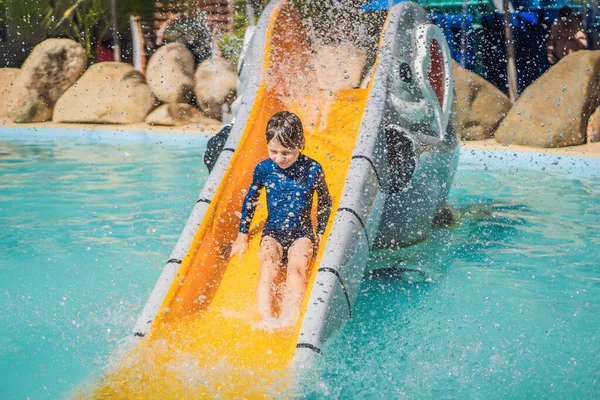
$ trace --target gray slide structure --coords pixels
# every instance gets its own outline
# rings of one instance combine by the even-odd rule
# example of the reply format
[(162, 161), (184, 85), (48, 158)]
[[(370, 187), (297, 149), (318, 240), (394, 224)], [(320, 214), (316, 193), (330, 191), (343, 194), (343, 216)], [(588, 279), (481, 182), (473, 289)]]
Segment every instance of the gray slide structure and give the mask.
[[(443, 207), (458, 163), (459, 144), (452, 119), (453, 88), (450, 52), (441, 30), (429, 22), (422, 7), (414, 3), (406, 2), (393, 6), (389, 12), (373, 77), (372, 89), (365, 109), (342, 196), (310, 296), (294, 356), (294, 365), (301, 368), (310, 367), (316, 356), (323, 353), (322, 346), (328, 337), (353, 315), (353, 306), (365, 274), (366, 263), (372, 249), (406, 246), (423, 239), (431, 229), (433, 220)], [(234, 106), (234, 121), (230, 135), (202, 191), (187, 223), (134, 329), (134, 336), (144, 336), (156, 315), (229, 164), (246, 126), (261, 80), (269, 16), (279, 1), (272, 1), (265, 9), (255, 29), (240, 66), (239, 96)], [(432, 77), (433, 64), (441, 72)]]
[[(310, 366), (315, 356), (322, 353), (321, 345), (346, 320), (352, 317), (354, 301), (364, 276), (369, 253), (375, 247), (396, 247), (408, 245), (424, 238), (430, 230), (434, 218), (443, 207), (458, 163), (459, 144), (452, 120), (453, 89), (450, 54), (441, 30), (427, 20), (424, 10), (415, 3), (399, 3), (391, 9), (383, 36), (372, 88), (365, 110), (342, 197), (332, 230), (335, 234), (329, 238), (310, 297), (294, 357), (294, 365), (302, 367)], [(442, 75), (437, 77), (436, 85), (432, 85), (428, 71), (433, 58), (437, 56), (437, 62), (443, 65)], [(431, 41), (436, 41), (439, 52), (432, 51)], [(434, 86), (444, 95), (437, 96)]]

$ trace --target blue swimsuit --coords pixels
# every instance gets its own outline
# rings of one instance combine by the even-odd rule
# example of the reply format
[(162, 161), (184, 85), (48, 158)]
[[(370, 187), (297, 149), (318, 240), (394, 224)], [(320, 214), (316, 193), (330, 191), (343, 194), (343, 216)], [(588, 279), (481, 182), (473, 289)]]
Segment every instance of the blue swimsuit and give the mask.
[(311, 219), (311, 210), (314, 191), (318, 196), (317, 223), (316, 234), (323, 234), (327, 225), (332, 206), (332, 201), (325, 180), (323, 169), (319, 163), (300, 153), (298, 160), (286, 169), (281, 169), (272, 159), (267, 159), (258, 164), (254, 172), (252, 183), (243, 203), (239, 232), (247, 234), (256, 209), (257, 201), (262, 188), (266, 188), (268, 216), (263, 231), (263, 236), (271, 236), (280, 243), (286, 256), (288, 248), (297, 240), (305, 236), (315, 242)]

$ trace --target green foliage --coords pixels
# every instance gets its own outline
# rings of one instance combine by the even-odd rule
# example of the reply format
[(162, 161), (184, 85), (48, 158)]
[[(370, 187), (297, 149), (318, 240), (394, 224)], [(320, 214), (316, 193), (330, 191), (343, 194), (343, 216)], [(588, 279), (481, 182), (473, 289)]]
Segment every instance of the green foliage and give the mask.
[(105, 0), (55, 0), (52, 5), (48, 4), (46, 10), (43, 21), (44, 27), (48, 32), (62, 34), (77, 41), (83, 46), (89, 58), (93, 60), (95, 47), (98, 41), (105, 36), (110, 26), (109, 21), (110, 12)]
[(47, 3), (47, 0), (3, 0), (1, 5), (5, 19), (7, 33), (10, 38), (23, 42), (35, 42), (43, 38), (43, 30), (41, 23), (43, 18), (44, 6), (42, 3)]
[(248, 16), (248, 6), (252, 7), (256, 19), (259, 17), (253, 3), (257, 3), (256, 1), (240, 0), (235, 0), (234, 6), (233, 25), (233, 30), (232, 34), (224, 35), (217, 40), (217, 45), (224, 58), (228, 59), (234, 63), (238, 62), (243, 46), (243, 40), (245, 32), (250, 23)]
[[(91, 61), (95, 58), (95, 51), (98, 44), (107, 34), (111, 26), (110, 10), (111, 0), (0, 0), (0, 18), (6, 23), (9, 40), (18, 40), (34, 44), (49, 37), (68, 37), (80, 43), (85, 49)], [(129, 15), (139, 15), (151, 17), (154, 6), (153, 0), (118, 0), (119, 25), (123, 27), (129, 27)]]
[[(128, 19), (132, 15), (137, 15), (145, 19), (153, 19), (152, 15), (155, 9), (155, 0), (118, 0), (118, 13), (122, 19)], [(106, 2), (110, 2), (110, 0), (105, 0)]]
[(243, 35), (247, 27), (250, 23), (247, 13), (247, 8), (249, 4), (247, 0), (236, 0), (234, 5), (233, 26), (233, 33), (237, 36)]
[(238, 62), (243, 46), (243, 34), (240, 36), (233, 34), (223, 36), (218, 42), (218, 46), (222, 53), (223, 57), (229, 60), (235, 64)]
[[(250, 4), (253, 10), (257, 20), (266, 6), (267, 6), (270, 1), (271, 0), (248, 0), (247, 2)], [(309, 2), (312, 0), (305, 0)]]
[[(243, 46), (243, 41), (246, 29), (252, 23), (256, 24), (263, 10), (268, 4), (270, 0), (234, 0), (233, 30), (232, 34), (224, 35), (218, 39), (217, 45), (223, 56), (234, 63), (238, 62)], [(249, 7), (254, 17), (254, 21), (249, 21)]]
[(6, 23), (6, 1), (4, 0), (0, 0), (0, 26), (4, 26)]

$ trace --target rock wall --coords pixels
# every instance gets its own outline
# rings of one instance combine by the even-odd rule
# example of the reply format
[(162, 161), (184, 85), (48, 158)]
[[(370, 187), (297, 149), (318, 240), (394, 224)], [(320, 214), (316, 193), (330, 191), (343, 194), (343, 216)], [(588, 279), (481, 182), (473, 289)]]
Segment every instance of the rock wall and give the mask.
[(20, 73), (20, 69), (14, 68), (2, 68), (0, 71), (0, 117), (7, 117), (9, 112), (8, 106), (9, 100), (9, 96), (15, 81), (16, 81)]
[(204, 60), (198, 67), (195, 73), (195, 87), (196, 101), (200, 108), (208, 118), (218, 119), (222, 119), (222, 110), (221, 108), (223, 104), (231, 105), (236, 96), (237, 82), (237, 74), (234, 66), (226, 60), (221, 58)]
[[(84, 75), (87, 60), (84, 49), (77, 43), (69, 39), (48, 39), (36, 46), (20, 69), (0, 69), (0, 116), (7, 116), (15, 122), (24, 123), (52, 120), (58, 122), (116, 123), (122, 124), (142, 122), (155, 106), (162, 102), (173, 105), (156, 112), (149, 120), (156, 124), (178, 125), (198, 122), (215, 124), (208, 118), (221, 119), (223, 103), (230, 106), (236, 96), (237, 80), (236, 67), (226, 60), (221, 58), (206, 60), (195, 69), (194, 57), (183, 44), (174, 43), (163, 46), (151, 57), (148, 67), (147, 79), (130, 65), (123, 63), (100, 63), (92, 65)], [(183, 106), (193, 102), (195, 94), (199, 108), (193, 105)]]
[(600, 142), (600, 105), (589, 118), (586, 131), (586, 137), (587, 143), (593, 143)]
[(458, 128), (460, 133), (460, 137), (467, 140), (481, 140), (490, 138), (494, 136), (495, 131), (499, 124), (509, 111), (512, 105), (509, 98), (502, 92), (492, 84), (475, 73), (465, 69), (455, 62), (453, 62), (453, 73), (455, 81), (456, 105), (456, 111), (458, 122)]
[(53, 121), (60, 122), (109, 123), (120, 124), (125, 124), (142, 122), (155, 105), (156, 100), (145, 80), (144, 76), (129, 64), (114, 62), (102, 62), (91, 66), (85, 73), (58, 101), (55, 107)]
[(538, 147), (560, 147), (586, 144), (586, 131), (589, 117), (600, 104), (600, 51), (579, 51), (563, 58), (532, 84), (524, 90), (496, 132), (495, 138), (499, 143), (524, 145)]
[(54, 105), (60, 97), (81, 75), (84, 71), (87, 63), (87, 57), (84, 49), (75, 41), (68, 39), (48, 39), (36, 46), (26, 60), (22, 67), (19, 76), (15, 81), (8, 100), (9, 117), (15, 122), (38, 122), (51, 120)]
[(192, 54), (183, 44), (177, 43), (171, 43), (161, 47), (153, 54), (148, 63), (146, 75), (149, 86), (158, 99), (166, 103), (188, 103), (192, 100), (194, 92), (194, 75), (195, 69), (194, 58)]

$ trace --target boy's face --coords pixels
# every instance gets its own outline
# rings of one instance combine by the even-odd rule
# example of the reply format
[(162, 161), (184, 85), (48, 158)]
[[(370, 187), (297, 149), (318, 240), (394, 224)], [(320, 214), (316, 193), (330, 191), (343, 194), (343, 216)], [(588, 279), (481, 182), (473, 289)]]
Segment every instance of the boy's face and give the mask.
[(270, 159), (274, 162), (282, 169), (287, 169), (296, 162), (299, 156), (300, 152), (300, 148), (290, 149), (282, 145), (278, 140), (275, 139), (270, 141), (267, 145), (269, 156)]

